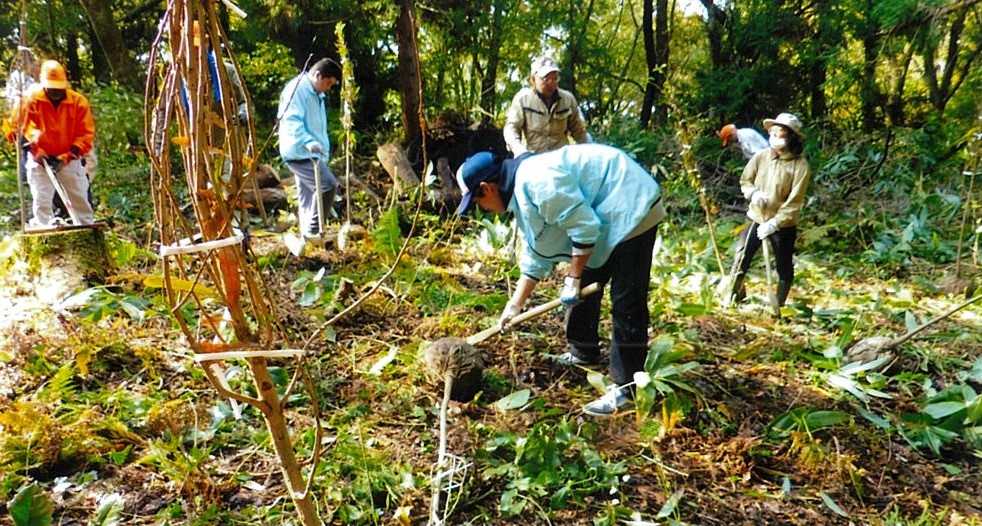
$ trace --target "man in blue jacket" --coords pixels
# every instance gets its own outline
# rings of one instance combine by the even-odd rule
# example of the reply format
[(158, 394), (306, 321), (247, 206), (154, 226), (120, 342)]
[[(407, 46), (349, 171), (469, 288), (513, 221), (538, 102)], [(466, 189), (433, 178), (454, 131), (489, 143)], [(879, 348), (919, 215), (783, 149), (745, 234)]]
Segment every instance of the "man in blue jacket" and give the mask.
[[(302, 73), (288, 82), (281, 92), (278, 111), (279, 125), (279, 149), (281, 157), (295, 177), (298, 197), (298, 217), (300, 232), (306, 239), (320, 243), (324, 218), (320, 217), (319, 210), (330, 211), (339, 183), (327, 164), (330, 152), (325, 95), (341, 77), (341, 70), (336, 62), (326, 58), (318, 61), (306, 73)], [(316, 179), (319, 174), (321, 188), (317, 188)], [(321, 205), (317, 201), (318, 197), (322, 199)]]
[(491, 213), (513, 212), (525, 241), (519, 264), (522, 275), (499, 320), (503, 328), (521, 311), (536, 284), (560, 261), (570, 262), (560, 298), (569, 307), (566, 323), (566, 337), (570, 348), (560, 356), (560, 362), (569, 365), (595, 364), (600, 360), (599, 327), (602, 293), (580, 298), (580, 287), (597, 282), (602, 288), (610, 284), (613, 329), (608, 371), (615, 385), (604, 395), (583, 408), (586, 413), (597, 416), (610, 415), (632, 404), (630, 385), (636, 372), (642, 371), (647, 354), (649, 317), (647, 300), (652, 254), (659, 223), (665, 218), (661, 189), (653, 177), (621, 150), (600, 144), (576, 144), (554, 151), (502, 161), (483, 151), (467, 159), (456, 176), (463, 195), (457, 213), (464, 213), (475, 203)]

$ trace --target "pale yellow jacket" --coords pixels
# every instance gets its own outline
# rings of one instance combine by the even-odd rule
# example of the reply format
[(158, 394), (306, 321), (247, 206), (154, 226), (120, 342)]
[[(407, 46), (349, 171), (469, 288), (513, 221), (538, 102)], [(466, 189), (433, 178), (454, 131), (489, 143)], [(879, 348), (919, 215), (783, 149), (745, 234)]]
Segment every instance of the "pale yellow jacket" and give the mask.
[(794, 156), (786, 152), (777, 155), (772, 148), (767, 148), (754, 155), (745, 167), (740, 181), (742, 192), (748, 202), (755, 191), (760, 190), (767, 194), (768, 204), (761, 209), (750, 207), (747, 213), (748, 217), (755, 222), (762, 223), (772, 218), (776, 218), (777, 225), (782, 228), (796, 225), (803, 205), (810, 180), (810, 168), (806, 159), (802, 155)]

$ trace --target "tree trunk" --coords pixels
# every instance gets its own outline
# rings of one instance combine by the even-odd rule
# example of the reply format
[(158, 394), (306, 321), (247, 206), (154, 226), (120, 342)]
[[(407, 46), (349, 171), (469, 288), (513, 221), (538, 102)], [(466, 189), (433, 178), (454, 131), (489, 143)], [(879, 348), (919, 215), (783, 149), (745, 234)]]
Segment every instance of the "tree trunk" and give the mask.
[(726, 25), (726, 15), (724, 11), (717, 6), (713, 0), (700, 0), (707, 12), (706, 22), (710, 61), (712, 67), (716, 68), (722, 65), (722, 45), (723, 31)]
[(655, 15), (655, 56), (656, 66), (653, 77), (655, 91), (653, 100), (655, 121), (659, 124), (664, 124), (667, 114), (667, 108), (664, 102), (664, 87), (667, 77), (670, 44), (669, 21), (669, 0), (657, 0)]
[(418, 65), (418, 57), (415, 42), (415, 19), (414, 0), (398, 0), (400, 10), (397, 25), (398, 59), (398, 73), (401, 98), (402, 122), (404, 129), (403, 138), (404, 144), (416, 144), (422, 136), (422, 126), (420, 121), (421, 101), (419, 92), (420, 88), (420, 75)]
[(141, 89), (143, 80), (137, 76), (133, 58), (130, 56), (129, 47), (124, 40), (113, 17), (112, 3), (104, 0), (80, 0), (91, 26), (92, 32), (97, 37), (97, 41), (93, 42), (95, 49), (105, 55), (106, 61), (110, 67), (112, 78), (121, 84), (136, 89)]
[(657, 63), (654, 37), (653, 20), (654, 0), (643, 0), (643, 10), (641, 28), (644, 44), (647, 73), (644, 92), (644, 96), (639, 117), (640, 125), (642, 129), (647, 129), (650, 122), (651, 110), (654, 103), (655, 93), (654, 75)]
[(877, 120), (877, 108), (880, 98), (876, 75), (877, 57), (879, 53), (880, 41), (873, 19), (873, 0), (866, 0), (863, 14), (865, 18), (862, 37), (864, 62), (863, 61), (860, 95), (862, 126), (864, 131), (871, 132), (879, 127)]
[(662, 122), (667, 113), (663, 103), (663, 91), (666, 78), (667, 64), (669, 55), (668, 0), (657, 0), (657, 6), (654, 0), (644, 0), (642, 22), (646, 62), (648, 73), (645, 85), (644, 97), (639, 120), (642, 128), (648, 128), (653, 112), (656, 122)]

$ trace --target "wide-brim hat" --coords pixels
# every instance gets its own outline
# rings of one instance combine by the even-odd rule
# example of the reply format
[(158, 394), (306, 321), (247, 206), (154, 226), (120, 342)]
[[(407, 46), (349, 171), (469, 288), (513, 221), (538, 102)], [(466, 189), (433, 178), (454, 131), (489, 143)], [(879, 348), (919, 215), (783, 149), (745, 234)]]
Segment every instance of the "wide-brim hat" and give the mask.
[(500, 170), (500, 161), (496, 160), (493, 154), (489, 152), (479, 152), (467, 158), (456, 173), (456, 179), (461, 191), (461, 201), (456, 211), (458, 215), (465, 213), (472, 207), (474, 194), (481, 183), (492, 179), (496, 179)]
[(773, 125), (780, 125), (790, 130), (803, 140), (805, 136), (802, 131), (802, 125), (800, 120), (795, 115), (788, 113), (782, 113), (773, 119), (764, 119), (763, 124), (765, 129), (769, 130)]

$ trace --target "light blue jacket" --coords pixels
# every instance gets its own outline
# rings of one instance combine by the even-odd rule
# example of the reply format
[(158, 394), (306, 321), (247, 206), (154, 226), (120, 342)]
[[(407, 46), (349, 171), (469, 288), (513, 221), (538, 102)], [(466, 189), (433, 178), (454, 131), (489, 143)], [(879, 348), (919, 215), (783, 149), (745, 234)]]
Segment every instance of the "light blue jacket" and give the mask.
[(328, 133), (328, 119), (324, 94), (317, 93), (309, 79), (307, 73), (301, 73), (286, 84), (281, 93), (278, 107), (279, 129), (279, 151), (283, 161), (292, 161), (307, 160), (321, 157), (317, 154), (313, 154), (307, 149), (307, 145), (314, 142), (321, 144), (324, 158), (329, 158), (330, 148), (330, 141)]
[(586, 266), (597, 269), (606, 262), (614, 248), (630, 234), (648, 215), (661, 196), (661, 190), (654, 177), (621, 150), (600, 144), (573, 144), (554, 151), (534, 155), (523, 162), (517, 169), (513, 196), (508, 205), (508, 210), (513, 212), (526, 243), (519, 262), (522, 273), (536, 279), (542, 279), (551, 271), (556, 262), (570, 260), (575, 242), (577, 246), (594, 246)]

